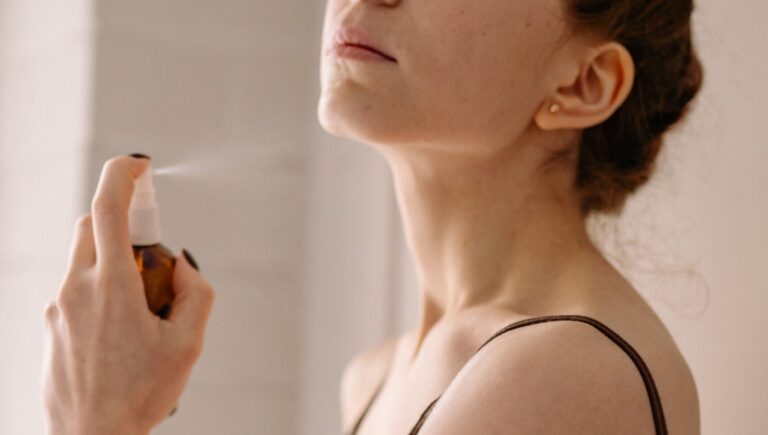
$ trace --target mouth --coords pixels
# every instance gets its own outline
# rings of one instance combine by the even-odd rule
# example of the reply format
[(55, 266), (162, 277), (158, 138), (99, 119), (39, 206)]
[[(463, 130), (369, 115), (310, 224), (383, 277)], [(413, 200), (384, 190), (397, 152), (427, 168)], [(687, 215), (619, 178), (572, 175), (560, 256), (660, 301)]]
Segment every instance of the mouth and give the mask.
[(378, 47), (378, 46), (365, 32), (358, 28), (350, 27), (340, 27), (334, 35), (331, 49), (337, 53), (341, 51), (348, 50), (362, 49), (379, 56), (389, 61), (396, 62), (398, 60)]
[(395, 59), (376, 50), (369, 47), (357, 44), (339, 44), (334, 47), (334, 54), (338, 56), (348, 58), (360, 60), (379, 60), (389, 62), (396, 62)]

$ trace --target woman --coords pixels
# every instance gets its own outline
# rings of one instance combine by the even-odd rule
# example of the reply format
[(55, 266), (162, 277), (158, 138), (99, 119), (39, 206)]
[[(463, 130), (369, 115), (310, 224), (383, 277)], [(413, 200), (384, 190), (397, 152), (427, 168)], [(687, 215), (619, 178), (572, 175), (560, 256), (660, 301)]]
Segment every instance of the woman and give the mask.
[[(627, 196), (648, 180), (664, 133), (682, 118), (701, 85), (702, 71), (690, 41), (691, 0), (374, 0), (362, 1), (328, 0), (324, 32), (319, 119), (326, 131), (373, 145), (390, 164), (409, 246), (417, 263), (420, 303), (416, 328), (359, 354), (346, 367), (341, 386), (342, 420), (346, 434), (630, 434), (699, 434), (698, 396), (691, 372), (667, 329), (634, 288), (604, 258), (586, 234), (585, 219), (592, 212), (619, 212)], [(134, 178), (144, 170), (145, 159), (121, 157), (107, 163), (89, 215), (79, 222), (69, 270), (57, 300), (47, 309), (50, 342), (44, 384), (49, 430), (56, 433), (146, 433), (173, 409), (200, 350), (214, 291), (182, 256), (175, 279), (177, 298), (167, 322), (151, 315), (145, 308), (140, 280), (130, 257), (126, 212)]]

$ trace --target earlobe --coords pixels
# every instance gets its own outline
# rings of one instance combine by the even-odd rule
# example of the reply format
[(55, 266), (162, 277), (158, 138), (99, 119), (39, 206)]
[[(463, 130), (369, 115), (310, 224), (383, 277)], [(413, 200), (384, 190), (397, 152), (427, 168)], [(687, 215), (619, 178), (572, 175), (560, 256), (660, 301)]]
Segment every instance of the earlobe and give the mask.
[(534, 117), (534, 122), (543, 130), (552, 130), (560, 128), (563, 128), (558, 121), (557, 116), (563, 109), (561, 104), (556, 101), (545, 101), (536, 113)]
[(573, 126), (574, 114), (578, 106), (570, 99), (560, 95), (554, 99), (550, 99), (544, 102), (538, 110), (534, 117), (534, 122), (543, 130), (553, 130), (571, 128), (577, 128)]
[(635, 70), (631, 55), (625, 47), (617, 42), (611, 41), (591, 51), (590, 57), (570, 84), (559, 88), (555, 94), (543, 103), (534, 116), (534, 120), (539, 127), (544, 130), (567, 129), (582, 129), (597, 125), (608, 119), (627, 98), (633, 86)]

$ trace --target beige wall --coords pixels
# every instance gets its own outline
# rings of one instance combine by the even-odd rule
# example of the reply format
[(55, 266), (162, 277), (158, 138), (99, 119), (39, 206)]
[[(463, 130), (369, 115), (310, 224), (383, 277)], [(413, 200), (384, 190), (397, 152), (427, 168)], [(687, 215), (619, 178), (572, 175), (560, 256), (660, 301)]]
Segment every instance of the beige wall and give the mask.
[(66, 3), (51, 1), (1, 0), (0, 5), (0, 347), (0, 435), (22, 435), (43, 433), (39, 402), (39, 379), (42, 354), (42, 309), (57, 287), (64, 270), (64, 256), (82, 197), (85, 147), (88, 135), (91, 55), (90, 21), (87, 2), (76, 0)]
[[(317, 123), (319, 40), (324, 2), (253, 2), (248, 0), (163, 2), (0, 0), (0, 344), (0, 435), (35, 434), (43, 432), (38, 390), (42, 340), (42, 308), (56, 294), (75, 217), (86, 209), (102, 161), (115, 154), (144, 150), (161, 166), (185, 162), (202, 169), (197, 175), (157, 178), (165, 242), (173, 249), (190, 248), (219, 292), (205, 351), (182, 399), (179, 413), (155, 431), (159, 434), (339, 434), (338, 381), (345, 362), (361, 348), (412, 326), (415, 319), (415, 280), (385, 162), (369, 147), (326, 135)], [(690, 123), (671, 137), (656, 179), (631, 202), (628, 212), (617, 224), (625, 256), (614, 256), (668, 324), (690, 364), (699, 385), (704, 434), (768, 434), (768, 420), (760, 406), (768, 387), (768, 335), (763, 312), (768, 305), (768, 202), (766, 198), (768, 148), (758, 115), (768, 97), (768, 60), (764, 55), (762, 21), (768, 7), (759, 1), (700, 0), (696, 28), (707, 73), (706, 84)]]
[(734, 2), (710, 0), (701, 2), (697, 30), (708, 74), (706, 86), (693, 123), (676, 138), (679, 151), (672, 153), (666, 166), (667, 178), (656, 191), (659, 199), (652, 212), (660, 227), (658, 240), (691, 261), (701, 273), (709, 292), (709, 304), (700, 316), (693, 317), (687, 311), (698, 304), (695, 294), (674, 281), (658, 293), (669, 292), (669, 297), (659, 297), (655, 305), (668, 322), (690, 362), (698, 383), (701, 397), (703, 428), (707, 434), (736, 433), (751, 434), (768, 433), (768, 420), (763, 407), (768, 389), (768, 322), (765, 316), (768, 300), (768, 198), (765, 191), (768, 186), (768, 142), (760, 115), (768, 98), (768, 59), (765, 54), (764, 18), (768, 12), (767, 3), (753, 0)]

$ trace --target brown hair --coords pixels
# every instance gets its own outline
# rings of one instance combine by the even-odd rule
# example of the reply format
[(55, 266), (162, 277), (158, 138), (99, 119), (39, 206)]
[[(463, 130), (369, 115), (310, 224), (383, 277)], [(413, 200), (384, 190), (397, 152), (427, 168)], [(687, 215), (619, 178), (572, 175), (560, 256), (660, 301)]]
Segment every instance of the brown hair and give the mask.
[(584, 130), (580, 143), (577, 184), (582, 196), (582, 211), (585, 215), (592, 211), (609, 212), (620, 212), (628, 196), (649, 179), (658, 153), (663, 143), (663, 134), (684, 116), (690, 103), (699, 91), (703, 78), (703, 69), (692, 45), (691, 30), (691, 16), (694, 8), (693, 0), (565, 0), (568, 19), (576, 31), (585, 31), (604, 39), (621, 43), (631, 54), (635, 67), (635, 80), (631, 91), (626, 100), (609, 119), (600, 124)]

